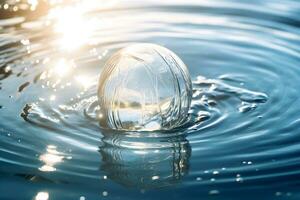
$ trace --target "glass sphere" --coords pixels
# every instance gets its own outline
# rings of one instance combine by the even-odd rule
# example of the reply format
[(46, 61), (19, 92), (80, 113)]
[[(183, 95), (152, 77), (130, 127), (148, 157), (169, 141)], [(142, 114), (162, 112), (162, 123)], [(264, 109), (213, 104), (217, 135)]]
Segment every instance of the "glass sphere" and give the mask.
[(98, 92), (98, 98), (100, 106), (100, 127), (107, 129), (112, 129), (130, 131), (142, 131), (169, 130), (178, 127), (187, 121), (192, 95), (192, 85), (188, 69), (178, 56), (169, 50), (159, 45), (142, 43), (143, 44), (135, 44), (120, 50), (111, 57), (106, 63), (100, 77)]

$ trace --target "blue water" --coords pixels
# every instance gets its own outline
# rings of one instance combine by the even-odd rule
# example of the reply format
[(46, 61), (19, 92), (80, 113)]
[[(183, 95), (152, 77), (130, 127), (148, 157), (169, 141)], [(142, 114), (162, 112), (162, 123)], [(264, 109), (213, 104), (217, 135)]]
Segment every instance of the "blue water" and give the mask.
[[(291, 199), (300, 199), (300, 95), (299, 91), (300, 71), (300, 1), (293, 0), (236, 1), (232, 0), (174, 1), (109, 1), (86, 0), (82, 1), (29, 1), (1, 1), (0, 16), (0, 199), (6, 200), (15, 199), (81, 199)], [(121, 133), (100, 130), (98, 122), (97, 83), (105, 62), (116, 50), (137, 42), (157, 43), (173, 51), (187, 64), (193, 83), (193, 98), (190, 112), (191, 123), (170, 133), (156, 132), (146, 134), (133, 132)]]

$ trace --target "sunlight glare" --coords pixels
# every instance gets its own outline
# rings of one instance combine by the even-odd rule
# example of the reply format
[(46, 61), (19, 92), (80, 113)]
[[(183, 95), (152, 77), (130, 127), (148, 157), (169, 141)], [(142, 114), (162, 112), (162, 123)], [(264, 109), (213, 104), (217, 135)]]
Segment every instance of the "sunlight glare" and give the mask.
[(67, 63), (65, 59), (60, 59), (57, 63), (54, 68), (54, 72), (59, 76), (62, 77), (66, 75), (71, 71), (71, 67), (69, 63)]
[(62, 162), (64, 157), (58, 154), (61, 154), (56, 150), (56, 146), (50, 145), (48, 146), (47, 147), (47, 151), (46, 153), (41, 155), (39, 159), (45, 163), (42, 167), (39, 168), (40, 171), (48, 171), (46, 172), (56, 171), (56, 168), (53, 166), (56, 164)]
[(92, 85), (93, 81), (92, 79), (87, 76), (81, 75), (77, 76), (76, 75), (75, 79), (77, 82), (85, 88), (87, 88)]
[(49, 198), (49, 193), (47, 192), (37, 192), (39, 193), (35, 196), (35, 200), (48, 200)]
[(93, 20), (87, 19), (85, 18), (83, 13), (84, 9), (79, 5), (74, 5), (76, 6), (55, 9), (51, 11), (49, 17), (55, 19), (54, 31), (59, 34), (60, 34), (59, 45), (63, 50), (69, 50), (69, 51), (77, 49), (83, 45), (88, 43), (88, 40), (93, 30)]

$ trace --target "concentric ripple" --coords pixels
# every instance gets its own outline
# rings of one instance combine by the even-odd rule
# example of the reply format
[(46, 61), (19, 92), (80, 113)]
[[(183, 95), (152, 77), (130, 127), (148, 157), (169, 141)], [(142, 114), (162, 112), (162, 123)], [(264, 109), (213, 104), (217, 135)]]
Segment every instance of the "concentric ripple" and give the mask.
[[(7, 2), (0, 5), (0, 161), (0, 199), (32, 199), (47, 195), (52, 199), (97, 199), (101, 198), (150, 199), (206, 199), (210, 196), (221, 199), (299, 199), (300, 157), (300, 134), (298, 130), (300, 125), (299, 85), (300, 75), (300, 31), (299, 26), (300, 2), (290, 0), (283, 2), (274, 0), (245, 2), (231, 0), (217, 1), (150, 2), (89, 1), (40, 1), (36, 5), (29, 1)], [(96, 93), (98, 79), (105, 61), (117, 50), (135, 42), (157, 43), (174, 51), (188, 66), (193, 82), (193, 97), (189, 123), (171, 132), (138, 133), (105, 131), (99, 128), (99, 110)], [(18, 189), (18, 194), (8, 191), (7, 187)]]

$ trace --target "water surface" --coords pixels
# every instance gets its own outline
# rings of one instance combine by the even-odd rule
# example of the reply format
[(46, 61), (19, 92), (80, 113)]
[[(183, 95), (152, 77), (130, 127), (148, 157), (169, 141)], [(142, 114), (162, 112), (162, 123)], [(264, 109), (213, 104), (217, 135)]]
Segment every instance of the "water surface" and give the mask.
[[(300, 3), (296, 0), (277, 1), (271, 0), (246, 2), (230, 0), (214, 1), (98, 1), (88, 0), (84, 1), (38, 1), (2, 2), (0, 9), (0, 189), (0, 199), (211, 199), (299, 199), (300, 173), (300, 114), (299, 92), (300, 66)], [(193, 81), (193, 98), (190, 112), (191, 122), (186, 126), (167, 134), (156, 132), (150, 134), (132, 133), (117, 133), (110, 131), (101, 131), (98, 124), (97, 83), (105, 62), (116, 50), (137, 42), (157, 43), (174, 51), (187, 65)]]

